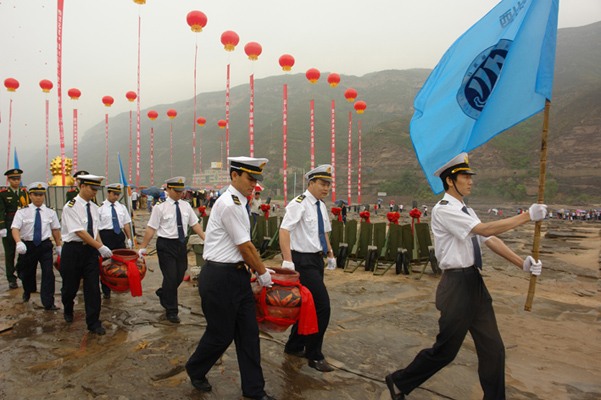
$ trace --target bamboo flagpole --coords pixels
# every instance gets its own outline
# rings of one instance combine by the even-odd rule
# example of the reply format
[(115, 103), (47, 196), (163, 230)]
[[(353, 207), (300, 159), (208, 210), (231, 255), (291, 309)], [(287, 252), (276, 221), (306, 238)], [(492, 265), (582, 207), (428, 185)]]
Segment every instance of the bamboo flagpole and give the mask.
[[(538, 195), (537, 204), (544, 204), (544, 194), (546, 175), (547, 153), (547, 144), (549, 120), (550, 108), (551, 103), (547, 98), (545, 102), (542, 136), (540, 162), (539, 178)], [(535, 260), (539, 261), (539, 254), (541, 234), (542, 221), (536, 221), (533, 242), (532, 256)], [(526, 302), (524, 308), (525, 311), (531, 311), (536, 286), (537, 276), (531, 274), (528, 292)]]

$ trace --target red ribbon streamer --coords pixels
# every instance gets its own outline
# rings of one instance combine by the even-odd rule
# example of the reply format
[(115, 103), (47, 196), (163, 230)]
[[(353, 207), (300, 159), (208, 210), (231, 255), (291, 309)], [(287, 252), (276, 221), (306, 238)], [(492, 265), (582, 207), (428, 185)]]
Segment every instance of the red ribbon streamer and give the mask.
[(413, 232), (413, 227), (415, 220), (416, 219), (417, 219), (417, 223), (420, 223), (420, 218), (422, 214), (416, 207), (415, 209), (411, 210), (409, 214), (413, 219), (412, 220), (412, 234)]

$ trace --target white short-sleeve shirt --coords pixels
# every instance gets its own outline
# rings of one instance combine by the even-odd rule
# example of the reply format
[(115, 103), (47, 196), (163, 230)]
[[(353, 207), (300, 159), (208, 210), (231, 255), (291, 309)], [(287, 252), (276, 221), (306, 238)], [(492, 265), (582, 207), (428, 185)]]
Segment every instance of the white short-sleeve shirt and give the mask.
[(99, 213), (99, 230), (113, 230), (112, 213), (112, 205), (114, 205), (121, 230), (127, 224), (131, 223), (131, 219), (130, 214), (125, 206), (117, 201), (114, 204), (107, 200), (105, 200), (98, 209)]
[[(176, 209), (175, 201), (168, 196), (166, 200), (154, 206), (152, 210), (151, 216), (147, 225), (157, 231), (157, 236), (168, 239), (178, 239), (178, 233)], [(184, 226), (184, 233), (186, 233), (188, 225), (191, 227), (197, 224), (199, 220), (191, 206), (186, 200), (179, 200), (178, 204), (182, 218), (182, 223)]]
[[(31, 202), (27, 207), (19, 209), (16, 213), (12, 223), (11, 228), (19, 229), (21, 240), (26, 241), (33, 241), (34, 227), (37, 207)], [(43, 240), (49, 239), (52, 234), (52, 230), (56, 230), (61, 228), (57, 215), (55, 210), (48, 208), (43, 203), (40, 207), (40, 213), (42, 233), (41, 238)]]
[[(474, 265), (474, 252), (471, 238), (474, 234), (470, 233), (473, 228), (481, 222), (472, 209), (467, 207), (469, 215), (461, 210), (466, 205), (454, 197), (445, 193), (443, 199), (436, 204), (432, 210), (431, 226), (434, 237), (436, 256), (439, 262), (439, 266), (442, 270), (460, 268), (466, 268)], [(481, 247), (484, 242), (489, 239), (476, 234)]]
[(65, 204), (61, 218), (61, 223), (62, 227), (61, 231), (61, 235), (64, 242), (84, 242), (75, 232), (82, 231), (87, 231), (88, 221), (87, 207), (85, 206), (89, 203), (92, 217), (93, 227), (93, 238), (97, 237), (99, 226), (99, 221), (98, 206), (91, 201), (87, 202), (78, 194), (75, 198)]
[(206, 227), (203, 257), (205, 260), (223, 263), (236, 263), (244, 260), (237, 246), (242, 244), (251, 240), (251, 232), (249, 215), (246, 208), (247, 202), (246, 197), (232, 186), (230, 185), (226, 191), (218, 198), (213, 207)]
[[(317, 208), (317, 199), (307, 190), (301, 195), (292, 200), (286, 207), (286, 213), (280, 227), (289, 231), (291, 240), (291, 250), (306, 253), (316, 253), (322, 251), (319, 235)], [(327, 207), (323, 201), (319, 201), (319, 208), (323, 218), (324, 224), (324, 233), (331, 232), (331, 224), (329, 218)]]

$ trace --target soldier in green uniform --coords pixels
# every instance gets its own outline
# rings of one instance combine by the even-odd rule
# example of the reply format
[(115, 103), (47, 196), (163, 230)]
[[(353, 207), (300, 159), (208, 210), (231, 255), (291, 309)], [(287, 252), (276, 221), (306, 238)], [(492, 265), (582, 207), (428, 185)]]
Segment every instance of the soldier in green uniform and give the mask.
[(22, 170), (15, 168), (8, 170), (4, 175), (8, 177), (9, 187), (0, 191), (0, 235), (4, 247), (6, 276), (9, 283), (9, 288), (14, 289), (18, 287), (15, 271), (15, 266), (16, 244), (11, 234), (8, 234), (16, 212), (19, 208), (27, 206), (30, 202), (26, 189), (20, 187)]

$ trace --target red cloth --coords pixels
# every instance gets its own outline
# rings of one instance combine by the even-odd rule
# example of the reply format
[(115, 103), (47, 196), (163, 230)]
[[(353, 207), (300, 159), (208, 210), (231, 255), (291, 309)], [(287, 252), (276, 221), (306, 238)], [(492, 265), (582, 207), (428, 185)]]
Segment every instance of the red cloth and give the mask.
[(202, 206), (198, 208), (199, 214), (200, 212), (200, 217), (203, 217), (207, 215), (206, 212), (206, 207), (204, 206)]
[(265, 218), (268, 218), (269, 216), (270, 205), (266, 204), (261, 204), (260, 207), (261, 211), (265, 212), (264, 213)]
[[(140, 273), (137, 264), (137, 259), (127, 261), (115, 255), (111, 255), (111, 259), (126, 265), (128, 269), (128, 278), (129, 288), (123, 287), (115, 286), (107, 282), (103, 278), (102, 281), (103, 283), (110, 288), (115, 291), (119, 291), (123, 292), (129, 289), (131, 293), (132, 297), (137, 297), (142, 296), (142, 290)], [(100, 265), (102, 265), (102, 259), (98, 259), (100, 260)]]
[[(281, 326), (287, 326), (295, 324), (298, 320), (298, 334), (303, 335), (310, 335), (318, 332), (318, 325), (314, 301), (311, 293), (308, 289), (297, 282), (281, 281), (272, 279), (272, 283), (284, 286), (296, 286), (299, 288), (301, 296), (301, 304), (299, 316), (297, 320), (292, 319), (278, 318), (267, 315), (266, 296), (266, 288), (262, 286), (259, 301), (263, 316), (261, 317), (257, 314), (257, 321), (260, 322), (266, 320)], [(251, 282), (256, 281), (256, 277), (251, 279)]]
[(396, 212), (390, 212), (392, 213), (387, 213), (387, 219), (390, 221), (389, 226), (391, 222), (397, 225), (400, 223), (398, 221), (400, 217), (400, 213)]
[(360, 212), (359, 215), (361, 218), (362, 219), (361, 221), (362, 223), (364, 218), (365, 220), (365, 222), (370, 223), (370, 212), (368, 211), (362, 211), (364, 212)]
[(337, 220), (340, 221), (342, 221), (341, 208), (337, 207), (332, 207), (331, 211), (334, 216), (337, 216)]

